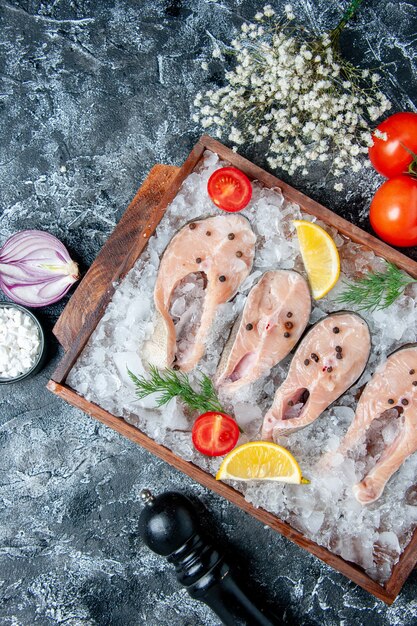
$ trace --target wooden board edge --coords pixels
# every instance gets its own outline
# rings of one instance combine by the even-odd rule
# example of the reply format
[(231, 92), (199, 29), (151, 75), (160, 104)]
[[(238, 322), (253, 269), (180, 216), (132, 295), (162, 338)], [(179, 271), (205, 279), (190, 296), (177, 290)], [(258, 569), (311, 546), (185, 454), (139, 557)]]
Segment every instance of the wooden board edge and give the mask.
[(399, 561), (394, 566), (390, 577), (385, 586), (386, 591), (395, 597), (400, 593), (402, 587), (413, 570), (416, 566), (417, 562), (417, 528), (413, 534), (410, 541), (400, 556)]
[(133, 245), (127, 254), (125, 261), (125, 265), (120, 274), (119, 278), (123, 278), (135, 263), (145, 247), (148, 240), (154, 233), (158, 225), (165, 213), (167, 207), (177, 194), (183, 182), (199, 161), (205, 149), (203, 144), (199, 141), (193, 148), (186, 160), (181, 167), (176, 167), (176, 172), (167, 185), (164, 191), (156, 204), (152, 213), (149, 218), (148, 222), (139, 234), (139, 245)]
[[(103, 314), (115, 291), (115, 285), (131, 268), (143, 250), (150, 236), (156, 228), (164, 212), (156, 219), (156, 210), (151, 210), (151, 215), (147, 215), (146, 206), (158, 206), (161, 198), (172, 181), (177, 176), (179, 168), (172, 166), (155, 165), (145, 180), (119, 222), (83, 279), (80, 285), (71, 298), (58, 320), (53, 330), (58, 339), (66, 352), (58, 364), (53, 374), (55, 380), (63, 381), (79, 356)], [(113, 257), (113, 247), (120, 238), (120, 232), (126, 223), (129, 224), (131, 244), (126, 251), (122, 261), (116, 263)], [(150, 194), (149, 184), (152, 180), (152, 173), (160, 176), (161, 168), (165, 171), (166, 183), (159, 196)], [(106, 275), (106, 281), (100, 287), (96, 285), (96, 280), (89, 286), (88, 281), (91, 276), (99, 275), (106, 266), (105, 259), (109, 259), (113, 263)], [(96, 305), (94, 309), (85, 311), (89, 294), (93, 292), (95, 288), (99, 288), (99, 293), (94, 293)], [(65, 325), (72, 323), (75, 331), (70, 335), (64, 333)], [(140, 212), (145, 209), (145, 215), (140, 216)], [(138, 217), (148, 218), (139, 222)], [(75, 314), (75, 321), (71, 318)]]
[[(147, 223), (140, 229), (140, 220), (149, 221), (148, 213), (159, 203), (162, 196), (179, 170), (177, 167), (157, 164), (150, 171), (109, 237), (100, 250), (96, 258), (83, 277), (54, 326), (52, 331), (65, 350), (69, 349), (79, 334), (83, 326), (94, 324), (94, 320), (99, 319), (102, 312), (108, 303), (114, 291), (114, 284), (120, 277), (126, 266), (127, 259), (125, 254), (122, 261), (119, 260), (121, 243), (119, 233), (123, 233), (124, 237), (127, 241), (127, 248), (137, 246), (137, 241), (144, 245), (139, 236), (150, 227)], [(103, 275), (107, 277), (103, 282)]]
[(134, 426), (126, 422), (123, 418), (114, 416), (97, 405), (86, 400), (72, 389), (51, 379), (47, 384), (47, 389), (68, 403), (121, 434), (184, 473), (201, 484), (229, 501), (310, 553), (388, 605), (392, 604), (399, 592), (380, 585), (369, 577), (359, 566), (348, 562), (307, 538), (275, 515), (261, 508), (254, 507), (251, 503), (247, 502), (242, 494), (223, 482), (218, 481), (212, 476), (194, 464), (183, 459), (164, 446), (158, 443)]
[[(175, 196), (185, 179), (201, 158), (206, 148), (201, 139), (194, 147), (183, 165), (170, 180), (168, 185), (155, 207), (147, 223), (138, 228), (135, 234), (136, 242), (128, 250), (123, 263), (117, 269), (97, 309), (84, 324), (85, 331), (77, 336), (71, 343), (62, 359), (51, 377), (58, 382), (63, 382), (83, 349), (102, 315), (114, 292), (114, 282), (122, 279), (133, 266), (145, 247), (148, 240), (152, 236), (164, 214), (167, 206)], [(118, 225), (111, 235), (118, 236)], [(141, 192), (142, 186), (135, 197), (136, 199)], [(128, 209), (135, 203), (134, 199)], [(76, 291), (70, 301), (76, 296)], [(78, 305), (83, 306), (82, 301)]]

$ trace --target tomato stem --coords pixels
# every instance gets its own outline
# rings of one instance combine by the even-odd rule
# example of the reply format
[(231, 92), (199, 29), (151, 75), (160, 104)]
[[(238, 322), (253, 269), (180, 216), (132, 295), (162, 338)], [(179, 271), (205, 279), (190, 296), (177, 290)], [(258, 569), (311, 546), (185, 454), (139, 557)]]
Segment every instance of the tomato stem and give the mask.
[(410, 149), (401, 142), (400, 143), (400, 144), (404, 150), (406, 150), (413, 158), (413, 159), (408, 166), (407, 173), (409, 175), (413, 177), (413, 178), (417, 178), (417, 154)]
[(407, 174), (414, 178), (417, 178), (417, 160), (415, 159), (409, 164)]

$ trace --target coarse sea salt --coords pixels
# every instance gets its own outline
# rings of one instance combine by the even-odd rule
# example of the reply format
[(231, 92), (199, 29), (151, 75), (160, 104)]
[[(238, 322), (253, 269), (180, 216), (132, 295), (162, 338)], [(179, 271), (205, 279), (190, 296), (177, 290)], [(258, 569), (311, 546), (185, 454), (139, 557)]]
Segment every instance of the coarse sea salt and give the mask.
[(12, 306), (0, 306), (0, 379), (13, 379), (29, 371), (34, 365), (38, 357), (40, 348), (40, 336), (38, 327), (30, 316), (23, 311)]
[[(275, 514), (314, 541), (346, 559), (363, 567), (370, 576), (381, 583), (386, 581), (417, 524), (417, 454), (410, 457), (392, 478), (378, 501), (365, 507), (356, 502), (351, 488), (375, 463), (382, 448), (395, 434), (382, 419), (380, 429), (371, 429), (369, 436), (347, 459), (338, 454), (331, 467), (323, 461), (324, 455), (335, 451), (353, 418), (357, 394), (388, 354), (403, 344), (416, 341), (417, 313), (415, 286), (411, 285), (401, 297), (386, 310), (362, 314), (371, 329), (373, 346), (367, 368), (357, 383), (308, 427), (290, 435), (284, 443), (295, 456), (311, 484), (299, 486), (275, 483), (234, 483), (234, 487), (243, 493), (248, 501)], [(207, 181), (213, 171), (224, 165), (214, 153), (206, 152), (201, 166), (186, 178), (140, 258), (126, 277), (117, 287), (113, 297), (96, 329), (68, 377), (68, 384), (89, 400), (125, 419), (180, 456), (214, 475), (222, 460), (202, 456), (192, 447), (191, 436), (192, 419), (175, 398), (163, 409), (155, 409), (155, 396), (138, 401), (127, 368), (137, 374), (145, 374), (146, 366), (139, 357), (154, 328), (153, 291), (161, 255), (174, 234), (188, 221), (217, 214), (207, 194)], [(305, 275), (292, 220), (303, 219), (314, 221), (326, 229), (335, 240), (341, 259), (341, 279), (335, 288), (312, 309), (311, 323), (340, 308), (335, 299), (343, 288), (343, 280), (384, 267), (383, 260), (285, 200), (279, 189), (271, 190), (254, 181), (252, 203), (241, 213), (248, 218), (257, 237), (256, 254), (251, 274), (241, 287), (233, 300), (220, 306), (207, 342), (207, 350), (197, 369), (210, 375), (214, 373), (232, 325), (242, 310), (249, 289), (267, 269), (294, 269)], [(237, 392), (233, 400), (222, 398), (225, 408), (234, 414), (243, 431), (239, 443), (260, 438), (262, 418), (272, 402), (274, 391), (285, 378), (291, 358), (290, 354), (266, 376)], [(178, 289), (170, 311), (183, 324), (184, 311), (197, 321), (199, 306), (192, 300), (193, 289), (200, 299), (201, 290), (198, 284), (192, 288), (185, 280)], [(179, 329), (187, 340), (185, 325)]]

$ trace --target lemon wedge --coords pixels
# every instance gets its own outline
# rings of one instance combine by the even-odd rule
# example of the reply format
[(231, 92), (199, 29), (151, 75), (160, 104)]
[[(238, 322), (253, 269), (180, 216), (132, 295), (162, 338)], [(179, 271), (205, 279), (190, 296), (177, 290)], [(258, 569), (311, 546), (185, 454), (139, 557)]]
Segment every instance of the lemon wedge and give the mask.
[(316, 224), (305, 220), (294, 220), (294, 224), (296, 228), (302, 257), (312, 291), (314, 299), (317, 300), (323, 297), (334, 287), (338, 280), (340, 273), (340, 260), (338, 250), (331, 236), (322, 228)]
[(275, 443), (263, 441), (256, 441), (247, 443), (234, 448), (224, 459), (216, 475), (216, 480), (237, 480), (241, 481), (260, 480), (269, 480), (296, 484), (309, 483), (309, 481), (303, 478), (300, 468), (296, 460), (287, 449)]

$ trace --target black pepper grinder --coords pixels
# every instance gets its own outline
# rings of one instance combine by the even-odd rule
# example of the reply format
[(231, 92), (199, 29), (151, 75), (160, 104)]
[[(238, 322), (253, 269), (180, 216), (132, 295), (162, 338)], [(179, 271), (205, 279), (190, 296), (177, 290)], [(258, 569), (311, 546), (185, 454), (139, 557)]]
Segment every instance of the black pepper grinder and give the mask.
[(266, 615), (265, 611), (259, 608), (237, 581), (229, 565), (225, 562), (224, 558), (204, 536), (201, 530), (197, 513), (191, 500), (182, 494), (175, 492), (165, 492), (155, 497), (146, 489), (141, 492), (141, 497), (146, 506), (142, 512), (139, 519), (141, 537), (147, 546), (156, 553), (166, 557), (169, 562), (174, 564), (178, 581), (186, 588), (191, 597), (204, 602), (214, 611), (226, 626), (278, 626), (283, 623)]

